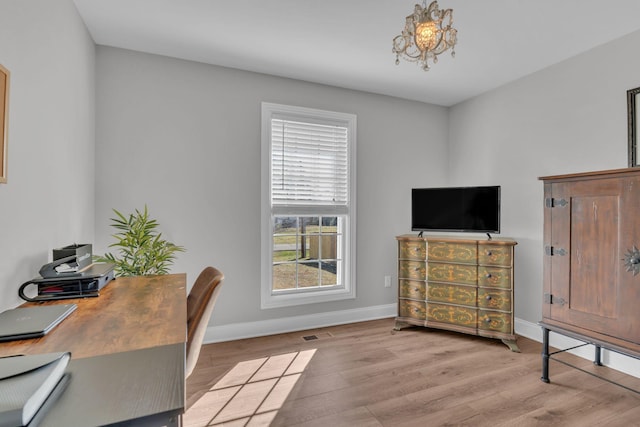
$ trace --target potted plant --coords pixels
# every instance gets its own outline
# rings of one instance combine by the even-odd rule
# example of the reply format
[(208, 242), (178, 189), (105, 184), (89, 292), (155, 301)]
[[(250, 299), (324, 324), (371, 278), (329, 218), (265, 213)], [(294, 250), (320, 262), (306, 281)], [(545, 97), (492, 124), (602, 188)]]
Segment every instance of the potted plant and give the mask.
[(111, 226), (120, 231), (112, 235), (117, 241), (108, 246), (118, 248), (118, 254), (107, 253), (103, 256), (96, 257), (95, 261), (115, 264), (115, 272), (117, 276), (139, 276), (168, 274), (178, 252), (185, 252), (184, 248), (162, 239), (162, 234), (157, 231), (158, 225), (157, 221), (149, 217), (146, 204), (142, 213), (138, 209), (127, 217), (115, 209), (116, 218), (111, 218)]

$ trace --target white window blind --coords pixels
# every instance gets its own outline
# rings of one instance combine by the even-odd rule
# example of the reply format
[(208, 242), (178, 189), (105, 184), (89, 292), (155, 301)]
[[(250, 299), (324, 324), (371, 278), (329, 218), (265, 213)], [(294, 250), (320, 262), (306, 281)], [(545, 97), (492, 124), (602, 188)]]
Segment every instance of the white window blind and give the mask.
[(303, 122), (276, 118), (271, 119), (271, 201), (273, 206), (319, 206), (346, 207), (349, 201), (348, 139), (348, 127), (339, 125)]

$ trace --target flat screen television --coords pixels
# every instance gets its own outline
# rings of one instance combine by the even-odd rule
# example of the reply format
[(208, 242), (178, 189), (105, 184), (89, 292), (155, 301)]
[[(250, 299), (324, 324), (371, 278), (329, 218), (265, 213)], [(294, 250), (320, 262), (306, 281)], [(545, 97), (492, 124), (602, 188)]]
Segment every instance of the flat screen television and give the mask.
[(417, 188), (412, 189), (411, 226), (413, 231), (432, 231), (500, 233), (500, 186), (478, 186), (474, 187)]

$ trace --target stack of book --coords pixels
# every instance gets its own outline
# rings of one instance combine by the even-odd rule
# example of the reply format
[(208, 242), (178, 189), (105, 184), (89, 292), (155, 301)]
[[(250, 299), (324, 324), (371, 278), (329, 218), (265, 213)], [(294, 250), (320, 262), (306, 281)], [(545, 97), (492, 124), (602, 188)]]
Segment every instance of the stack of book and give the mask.
[(38, 418), (45, 412), (44, 403), (53, 401), (63, 391), (67, 381), (65, 371), (72, 354), (68, 352), (60, 352), (35, 355), (20, 355), (0, 358), (0, 427), (8, 427), (25, 426), (31, 422), (37, 414)]

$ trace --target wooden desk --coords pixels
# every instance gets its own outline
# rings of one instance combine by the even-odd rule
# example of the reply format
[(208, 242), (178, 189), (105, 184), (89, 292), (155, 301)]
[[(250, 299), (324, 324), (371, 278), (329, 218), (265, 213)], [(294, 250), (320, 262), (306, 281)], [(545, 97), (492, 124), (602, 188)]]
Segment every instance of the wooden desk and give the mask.
[(179, 425), (185, 404), (186, 278), (184, 274), (151, 277), (117, 278), (101, 290), (100, 297), (29, 303), (23, 306), (76, 303), (78, 309), (42, 338), (0, 343), (0, 356), (68, 351), (73, 354), (67, 370), (69, 381), (59, 397), (47, 402), (47, 408), (36, 415), (40, 426), (98, 426), (117, 423), (123, 425)]
[(164, 276), (146, 277), (122, 277), (114, 280), (101, 290), (100, 297), (26, 303), (22, 306), (62, 304), (76, 303), (78, 307), (72, 314), (42, 338), (0, 343), (0, 356), (66, 351), (70, 351), (73, 359), (186, 342), (186, 274), (173, 274)]

